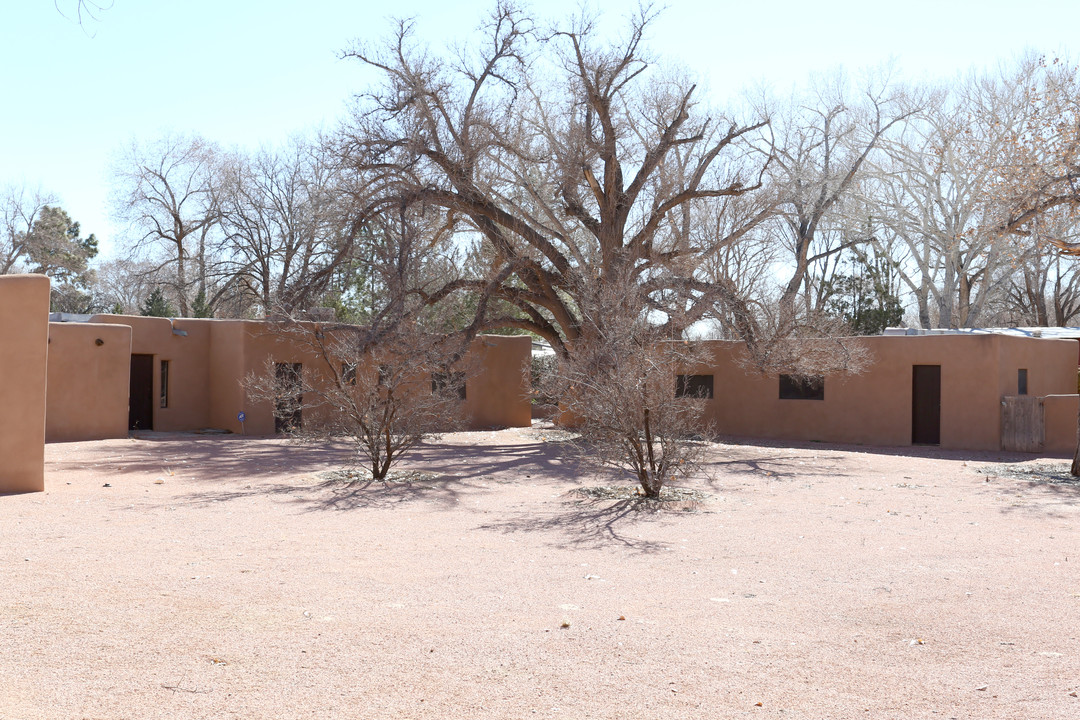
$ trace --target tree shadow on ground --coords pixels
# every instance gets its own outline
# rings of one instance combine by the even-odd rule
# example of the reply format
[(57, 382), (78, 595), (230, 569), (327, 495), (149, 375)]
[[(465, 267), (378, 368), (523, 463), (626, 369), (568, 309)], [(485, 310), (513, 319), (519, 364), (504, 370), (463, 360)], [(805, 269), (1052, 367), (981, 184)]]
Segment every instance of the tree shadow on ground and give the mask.
[(667, 515), (677, 515), (677, 511), (665, 512), (652, 501), (641, 498), (620, 500), (584, 500), (543, 517), (529, 515), (482, 525), (478, 529), (507, 533), (530, 532), (557, 533), (561, 539), (552, 543), (561, 549), (587, 547), (592, 548), (616, 545), (641, 553), (651, 554), (664, 551), (668, 548), (667, 544), (634, 537), (627, 532), (640, 523), (655, 521)]
[[(744, 447), (759, 451), (764, 448), (774, 448), (778, 450), (805, 450), (825, 452), (838, 452), (945, 460), (985, 462), (1023, 462), (1038, 456), (1029, 453), (989, 450), (969, 450), (945, 449), (935, 446), (879, 446), (848, 443), (834, 443), (740, 436), (721, 435), (714, 438), (715, 442), (734, 448)], [(1066, 457), (1063, 455), (1049, 455), (1046, 457)]]
[(426, 442), (407, 454), (391, 474), (400, 476), (418, 473), (426, 477), (389, 482), (325, 479), (321, 472), (364, 466), (356, 460), (351, 445), (342, 440), (316, 442), (269, 438), (162, 433), (118, 447), (114, 444), (82, 456), (78, 461), (54, 461), (50, 468), (56, 471), (93, 468), (110, 475), (173, 476), (200, 488), (176, 499), (193, 503), (225, 502), (258, 495), (282, 498), (312, 511), (387, 508), (410, 502), (431, 502), (448, 508), (459, 504), (461, 494), (485, 493), (490, 484), (517, 483), (543, 484), (568, 482), (582, 474), (576, 459), (566, 456), (557, 443), (499, 442), (498, 438), (476, 443), (465, 443)]
[(720, 474), (730, 480), (734, 478), (773, 481), (791, 481), (816, 477), (846, 477), (852, 474), (839, 467), (838, 458), (830, 458), (824, 462), (819, 462), (805, 455), (795, 455), (740, 457), (722, 457), (715, 449), (702, 465), (702, 473), (708, 485), (715, 490), (721, 487)]
[(345, 441), (336, 441), (316, 444), (284, 441), (279, 438), (257, 438), (241, 436), (208, 436), (173, 433), (147, 433), (122, 445), (92, 446), (76, 460), (49, 462), (50, 470), (90, 469), (118, 476), (137, 474), (179, 475), (196, 482), (242, 481), (310, 472), (351, 464), (353, 451)]
[[(336, 468), (360, 466), (350, 444), (345, 439), (314, 442), (276, 437), (262, 438), (171, 433), (145, 433), (119, 447), (115, 445), (91, 447), (76, 460), (50, 462), (49, 471), (94, 470), (118, 476), (129, 474), (181, 475), (197, 482), (241, 481), (301, 474)], [(403, 457), (399, 468), (449, 475), (462, 480), (483, 478), (499, 482), (498, 474), (524, 470), (534, 478), (564, 479), (580, 472), (578, 463), (551, 443), (509, 443), (457, 444), (434, 441), (423, 444)]]
[(1005, 501), (999, 512), (1006, 515), (1028, 514), (1055, 519), (1075, 519), (1076, 515), (1075, 509), (1080, 507), (1080, 481), (1058, 482), (1033, 481), (1007, 477), (996, 477), (991, 474), (983, 489), (984, 493), (993, 493), (996, 497)]
[(467, 491), (483, 491), (475, 485), (461, 482), (458, 477), (440, 476), (416, 481), (388, 482), (369, 480), (352, 482), (334, 479), (308, 483), (268, 483), (227, 490), (200, 490), (173, 499), (169, 504), (184, 501), (194, 505), (202, 505), (246, 499), (254, 496), (282, 498), (286, 502), (297, 504), (304, 512), (343, 511), (370, 509), (389, 509), (413, 502), (426, 502), (449, 508), (457, 506), (463, 493)]
[[(580, 459), (557, 443), (489, 443), (473, 445), (434, 441), (425, 443), (409, 454), (403, 463), (404, 467), (431, 472), (448, 472), (461, 479), (480, 478), (500, 482), (499, 474), (528, 471), (530, 481), (547, 479), (565, 481), (578, 477), (586, 471)], [(516, 478), (510, 482), (521, 482), (523, 478)]]

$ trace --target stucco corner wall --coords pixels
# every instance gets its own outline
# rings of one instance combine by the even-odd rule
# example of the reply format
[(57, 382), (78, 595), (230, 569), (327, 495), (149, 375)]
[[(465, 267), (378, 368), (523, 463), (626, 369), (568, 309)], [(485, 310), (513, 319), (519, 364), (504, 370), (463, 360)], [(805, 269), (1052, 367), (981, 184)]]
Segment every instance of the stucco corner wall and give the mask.
[(1080, 396), (1073, 394), (1047, 395), (1043, 400), (1044, 410), (1044, 452), (1050, 454), (1072, 455), (1077, 445), (1078, 431), (1078, 411), (1080, 411)]
[(71, 323), (49, 323), (47, 408), (46, 417), (46, 442), (94, 440), (126, 437), (128, 429), (128, 389), (132, 331), (129, 326), (109, 324)]
[(210, 426), (238, 433), (245, 431), (249, 434), (255, 434), (246, 422), (243, 426), (238, 419), (238, 413), (242, 411), (250, 414), (250, 409), (246, 407), (247, 398), (242, 383), (247, 372), (246, 363), (247, 338), (257, 323), (241, 320), (215, 320), (211, 327), (209, 354), (209, 392), (210, 396), (209, 419)]
[(1076, 394), (1077, 384), (1077, 341), (1070, 339), (1057, 339), (999, 336), (999, 377), (1001, 395), (1015, 395), (1018, 391), (1018, 370), (1026, 368), (1028, 381), (1027, 394), (1039, 396)]
[(44, 455), (47, 375), (48, 315), (50, 304), (50, 282), (44, 275), (0, 275), (0, 493), (44, 491)]
[(707, 345), (710, 360), (692, 371), (714, 374), (715, 398), (707, 403), (705, 417), (719, 433), (813, 441), (842, 442), (890, 446), (912, 445), (913, 365), (941, 366), (940, 448), (998, 451), (1000, 447), (1000, 404), (1002, 395), (1016, 393), (1018, 369), (1028, 369), (1029, 395), (1065, 395), (1075, 392), (1076, 348), (1074, 341), (1007, 337), (987, 334), (977, 335), (877, 336), (857, 339), (872, 353), (873, 360), (861, 374), (826, 376), (824, 400), (779, 400), (777, 374), (759, 375), (745, 369), (739, 361), (744, 352), (737, 343), (713, 342)]
[[(93, 316), (90, 322), (130, 326), (131, 330), (131, 354), (152, 355), (152, 429), (158, 431), (188, 431), (210, 426), (210, 369), (209, 356), (211, 329), (216, 320), (182, 318), (173, 320), (165, 318), (102, 314)], [(161, 361), (169, 362), (167, 396), (165, 406), (160, 405)]]
[(476, 429), (495, 427), (529, 427), (531, 423), (531, 404), (528, 372), (532, 345), (531, 337), (523, 335), (513, 336), (481, 335), (474, 341), (466, 358), (467, 365), (476, 372), (470, 372), (466, 384), (465, 412), (469, 419), (469, 426)]

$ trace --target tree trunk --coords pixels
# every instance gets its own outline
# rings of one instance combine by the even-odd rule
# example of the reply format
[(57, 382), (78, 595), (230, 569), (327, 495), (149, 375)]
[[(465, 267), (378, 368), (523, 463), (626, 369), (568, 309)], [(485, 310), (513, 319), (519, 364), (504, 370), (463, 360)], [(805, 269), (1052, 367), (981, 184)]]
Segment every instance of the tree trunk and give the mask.
[(187, 280), (185, 258), (182, 239), (176, 242), (177, 248), (177, 297), (180, 317), (188, 317), (187, 288)]

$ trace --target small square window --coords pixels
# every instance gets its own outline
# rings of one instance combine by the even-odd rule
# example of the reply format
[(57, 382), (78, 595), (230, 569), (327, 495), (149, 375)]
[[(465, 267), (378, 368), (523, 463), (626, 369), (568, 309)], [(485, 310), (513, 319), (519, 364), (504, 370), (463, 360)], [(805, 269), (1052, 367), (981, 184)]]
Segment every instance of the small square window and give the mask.
[(1028, 395), (1028, 369), (1018, 369), (1017, 395)]
[(710, 374), (706, 375), (678, 375), (676, 379), (676, 397), (686, 397), (704, 399), (714, 399), (714, 376)]
[(466, 389), (465, 374), (462, 372), (438, 372), (431, 375), (431, 385), (432, 393), (442, 392), (455, 393), (460, 400), (466, 400)]
[(789, 375), (779, 375), (779, 399), (806, 400), (824, 400), (824, 376), (808, 376), (804, 377)]

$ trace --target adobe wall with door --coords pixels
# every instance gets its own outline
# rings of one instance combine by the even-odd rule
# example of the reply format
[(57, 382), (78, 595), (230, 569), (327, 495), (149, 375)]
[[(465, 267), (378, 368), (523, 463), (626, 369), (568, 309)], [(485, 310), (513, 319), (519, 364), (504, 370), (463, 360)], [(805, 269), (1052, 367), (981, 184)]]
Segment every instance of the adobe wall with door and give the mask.
[(482, 335), (477, 338), (465, 360), (466, 366), (475, 368), (475, 372), (467, 372), (465, 412), (472, 428), (505, 427), (529, 427), (531, 423), (531, 380), (527, 372), (530, 368), (532, 341), (530, 336), (510, 336)]
[(46, 442), (57, 442), (127, 437), (128, 431), (128, 365), (131, 352), (131, 328), (127, 326), (81, 323), (49, 323), (46, 424)]
[(43, 491), (47, 372), (48, 318), (50, 303), (50, 282), (44, 275), (0, 275), (0, 493)]
[(1080, 412), (1080, 397), (1075, 394), (1063, 394), (1059, 395), (1048, 395), (1043, 398), (1044, 419), (1045, 427), (1043, 452), (1051, 454), (1072, 455), (1077, 447), (1078, 437), (1078, 412)]
[[(468, 419), (468, 427), (475, 429), (494, 427), (528, 427), (531, 423), (531, 410), (527, 374), (531, 352), (531, 339), (526, 336), (498, 336), (482, 335), (477, 338), (462, 363), (467, 375), (463, 413)], [(213, 351), (229, 352), (238, 347), (243, 347), (243, 355), (218, 358), (211, 365), (215, 374), (212, 382), (215, 386), (240, 388), (235, 378), (265, 374), (277, 363), (299, 364), (309, 382), (313, 374), (326, 376), (330, 371), (324, 359), (309, 351), (301, 341), (291, 339), (266, 323), (249, 321), (215, 321)], [(215, 426), (241, 432), (240, 424), (236, 419), (237, 411), (246, 413), (245, 429), (248, 434), (269, 435), (275, 432), (272, 402), (253, 400), (246, 392), (233, 390), (230, 395), (218, 394), (219, 398), (230, 397), (229, 405), (214, 409)], [(304, 416), (314, 421), (319, 419), (319, 408), (304, 408)]]
[[(150, 418), (150, 424), (140, 423), (138, 427), (160, 431), (189, 431), (210, 427), (256, 435), (269, 435), (275, 432), (272, 402), (252, 400), (241, 385), (245, 376), (265, 374), (269, 363), (299, 363), (309, 372), (324, 373), (324, 361), (305, 348), (303, 343), (278, 331), (272, 324), (261, 321), (201, 319), (170, 319), (98, 314), (90, 319), (94, 323), (131, 327), (129, 365), (122, 365), (130, 381), (127, 403), (135, 417), (141, 402)], [(467, 381), (465, 408), (471, 427), (529, 426), (531, 413), (525, 377), (532, 345), (528, 337), (481, 336), (476, 340), (465, 364), (476, 368)], [(310, 419), (318, 419), (319, 409), (304, 409)], [(237, 418), (239, 411), (247, 414), (243, 427)], [(143, 378), (139, 370), (143, 363), (148, 370)]]
[(692, 370), (696, 373), (714, 372), (714, 398), (707, 403), (706, 417), (719, 433), (800, 440), (898, 446), (913, 445), (913, 379), (915, 366), (940, 366), (940, 419), (939, 446), (946, 448), (996, 450), (1000, 448), (1001, 396), (1016, 393), (1018, 369), (1027, 369), (1028, 393), (1042, 395), (1075, 393), (1076, 341), (1018, 338), (987, 334), (981, 335), (884, 336), (848, 340), (862, 343), (873, 353), (873, 362), (859, 375), (825, 377), (823, 399), (780, 399), (778, 375), (764, 376), (747, 371), (742, 364), (744, 354), (737, 343), (709, 343), (712, 362)]
[[(190, 431), (210, 426), (210, 380), (209, 353), (212, 320), (176, 319), (115, 315), (94, 315), (90, 322), (131, 327), (131, 345), (128, 369), (129, 379), (129, 423), (140, 429), (160, 431)], [(148, 370), (148, 376), (130, 372), (139, 367), (143, 362)], [(149, 428), (140, 409), (144, 409)]]

